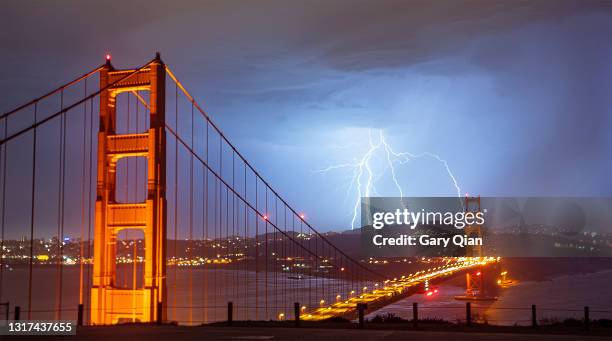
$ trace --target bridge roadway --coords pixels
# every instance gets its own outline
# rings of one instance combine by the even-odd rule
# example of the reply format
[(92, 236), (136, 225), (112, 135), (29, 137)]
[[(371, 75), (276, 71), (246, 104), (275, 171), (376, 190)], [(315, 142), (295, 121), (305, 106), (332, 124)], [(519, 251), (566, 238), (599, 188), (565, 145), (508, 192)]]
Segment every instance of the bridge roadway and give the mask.
[(382, 286), (376, 283), (375, 288), (363, 288), (363, 292), (359, 296), (355, 296), (317, 309), (301, 316), (301, 319), (308, 321), (318, 321), (336, 317), (346, 318), (351, 320), (357, 318), (357, 303), (365, 303), (368, 307), (368, 312), (374, 311), (401, 299), (409, 296), (415, 293), (421, 284), (427, 280), (434, 282), (449, 278), (467, 270), (493, 264), (499, 261), (499, 258), (490, 257), (482, 258), (459, 258), (455, 261), (442, 266), (416, 272), (416, 273), (384, 281)]

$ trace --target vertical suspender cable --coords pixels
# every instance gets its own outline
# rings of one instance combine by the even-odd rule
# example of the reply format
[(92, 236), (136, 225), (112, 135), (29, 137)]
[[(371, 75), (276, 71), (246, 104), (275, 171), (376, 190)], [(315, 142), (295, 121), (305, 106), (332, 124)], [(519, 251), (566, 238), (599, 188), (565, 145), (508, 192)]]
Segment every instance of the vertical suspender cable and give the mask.
[(269, 260), (268, 247), (268, 220), (270, 219), (269, 215), (268, 206), (268, 188), (266, 184), (265, 195), (265, 209), (264, 207), (266, 218), (264, 223), (265, 225), (265, 235), (264, 233), (265, 239), (265, 278), (264, 282), (265, 292), (265, 313), (264, 318), (269, 320), (268, 303), (268, 264)]
[[(210, 171), (205, 166), (204, 170), (205, 178), (204, 177), (205, 191), (204, 203), (205, 209), (205, 236), (206, 244), (204, 245), (209, 245), (209, 186), (209, 182), (208, 180), (209, 176), (208, 172)], [(204, 303), (205, 308), (204, 313), (204, 319), (206, 323), (208, 320), (208, 272), (205, 268), (204, 275), (204, 288), (205, 294), (204, 299)], [(209, 166), (209, 155), (210, 151), (209, 144), (209, 122), (206, 117), (206, 166)], [(207, 259), (210, 260), (208, 253), (207, 255)]]
[(258, 239), (259, 221), (260, 217), (258, 215), (259, 208), (258, 203), (258, 178), (255, 174), (255, 210), (254, 214), (256, 219), (255, 220), (255, 319), (258, 320), (259, 310), (259, 281), (258, 283), (259, 275), (259, 243)]
[[(174, 242), (173, 240), (174, 249), (173, 290), (173, 320), (177, 320), (177, 277), (178, 259), (177, 255), (178, 249), (177, 250), (178, 226), (177, 224), (178, 220), (178, 143), (179, 143), (177, 135), (175, 138), (175, 153), (174, 176)], [(175, 128), (178, 134), (179, 129), (178, 122), (178, 85), (175, 84)]]
[[(237, 273), (237, 269), (235, 265), (237, 260), (237, 249), (236, 244), (237, 240), (236, 237), (236, 233), (237, 211), (236, 205), (237, 201), (236, 195), (232, 194), (232, 244), (233, 248), (232, 253), (233, 260), (232, 267), (234, 276), (233, 277), (234, 283), (237, 284), (238, 282)], [(232, 186), (235, 190), (235, 153), (232, 149)], [(232, 295), (232, 299), (235, 301), (237, 298), (237, 285), (234, 285)]]
[[(31, 205), (30, 238), (29, 270), (28, 291), (28, 319), (32, 319), (32, 278), (34, 246), (34, 227), (35, 219), (34, 215), (35, 211), (35, 198), (36, 176), (36, 156), (37, 134), (37, 125), (33, 129), (33, 144), (32, 163), (33, 165), (32, 170), (31, 193)], [(37, 101), (34, 105), (34, 124), (38, 123), (37, 122), (37, 108), (38, 104)]]
[[(130, 174), (131, 158), (125, 158), (124, 162), (125, 172), (125, 182), (124, 186), (125, 190), (124, 195), (124, 202), (127, 203), (131, 202), (130, 199)], [(127, 107), (126, 116), (126, 134), (131, 134), (130, 105), (130, 95), (129, 91), (126, 95), (126, 103)], [(129, 252), (129, 244), (132, 240), (130, 238), (131, 231), (128, 229), (124, 230), (125, 238), (122, 244), (123, 252)], [(135, 307), (135, 291), (132, 291), (132, 307), (131, 311), (132, 317), (132, 321), (135, 322), (135, 316), (136, 312)], [(128, 273), (127, 269), (124, 269), (123, 274), (124, 284), (124, 288), (128, 288)], [(132, 276), (132, 283), (133, 283), (136, 273), (133, 271)], [(133, 264), (131, 269), (133, 270)]]
[[(249, 237), (248, 232), (249, 231), (248, 224), (248, 208), (245, 202), (244, 207), (244, 239), (243, 237), (244, 248), (243, 246), (245, 268), (244, 275), (244, 312), (245, 310), (244, 317), (245, 321), (249, 320), (249, 300), (248, 289), (250, 286), (248, 279), (248, 267), (249, 257), (248, 255), (250, 251), (248, 248), (248, 241)], [(243, 163), (244, 169), (244, 197), (247, 198), (247, 165)]]
[[(133, 312), (133, 322), (136, 322), (136, 293), (138, 273), (137, 260), (138, 244), (139, 238), (137, 233), (133, 240), (132, 255), (132, 271), (133, 275), (132, 282), (132, 306), (134, 307)], [(134, 192), (134, 202), (138, 202), (138, 181), (139, 177), (138, 168), (139, 158), (135, 158), (134, 163), (135, 163)], [(139, 133), (139, 110), (138, 112), (139, 103), (137, 99), (135, 102), (135, 126), (134, 133)], [(128, 93), (128, 122), (129, 124), (130, 112), (130, 103), (129, 99), (132, 93)], [(130, 165), (128, 163), (128, 171)], [(143, 276), (144, 274), (144, 267), (143, 269)], [(143, 285), (144, 287), (144, 280)]]
[[(287, 222), (287, 207), (288, 206), (284, 205), (283, 229), (284, 235), (282, 236), (282, 240), (283, 254), (282, 258), (283, 260), (283, 265), (284, 267), (284, 262), (288, 259), (287, 248), (287, 243), (290, 241), (286, 240)], [(287, 278), (284, 278), (283, 283), (283, 306), (287, 307), (287, 290), (288, 292), (287, 283)]]
[[(85, 187), (86, 151), (86, 144), (87, 102), (84, 102), (83, 107), (83, 137), (81, 145), (82, 147), (82, 156), (81, 191), (81, 222), (79, 246), (79, 305), (83, 304), (84, 278), (83, 279), (84, 271), (84, 264), (83, 260), (84, 256), (84, 236), (85, 214)], [(87, 97), (87, 78), (84, 81), (84, 97)]]
[[(88, 211), (88, 223), (87, 221), (88, 228), (87, 247), (88, 245), (87, 256), (90, 260), (92, 259), (91, 250), (92, 244), (91, 242), (92, 238), (91, 234), (92, 226), (92, 197), (93, 161), (93, 125), (94, 105), (93, 98), (90, 101), (90, 108), (89, 131), (89, 167), (88, 174), (89, 172), (88, 192), (88, 203), (87, 207)], [(87, 267), (87, 283), (91, 283), (91, 269), (92, 265)], [(87, 290), (87, 296), (90, 296), (89, 290)], [(89, 309), (85, 310), (89, 312)]]
[[(222, 231), (223, 209), (222, 192), (222, 184), (221, 179), (223, 179), (223, 141), (219, 133), (219, 174), (220, 178), (215, 181), (215, 185), (219, 185), (215, 188), (215, 192), (218, 190), (219, 195), (217, 198), (217, 193), (215, 193), (215, 212), (215, 240), (217, 243), (217, 247), (220, 248), (221, 247)], [(221, 298), (221, 284), (218, 277), (219, 264), (218, 262), (216, 267), (215, 265), (215, 298), (213, 304), (216, 309), (217, 305), (217, 298)], [(220, 249), (218, 254), (220, 255), (223, 253)], [(217, 228), (220, 231), (217, 235)], [(218, 216), (219, 220), (216, 219)]]
[[(58, 265), (58, 319), (62, 318), (61, 310), (62, 306), (63, 268), (63, 251), (64, 219), (65, 195), (66, 149), (67, 122), (67, 112), (61, 115), (61, 144), (60, 158), (61, 168), (60, 180), (61, 188), (60, 186), (59, 215), (59, 221), (58, 252), (59, 254)], [(62, 89), (60, 94), (61, 100), (61, 109), (63, 109), (64, 101), (64, 90)]]
[[(272, 266), (272, 270), (274, 273), (274, 301), (275, 307), (279, 307), (278, 298), (278, 281), (277, 274), (278, 270), (277, 261), (278, 256), (277, 247), (278, 246), (277, 239), (277, 231), (273, 231), (273, 236), (274, 238), (272, 256), (273, 254), (272, 261), (273, 261)], [(277, 226), (278, 224), (278, 201), (275, 196), (275, 219), (274, 221)]]
[[(202, 286), (202, 315), (203, 323), (207, 323), (206, 316), (206, 296), (207, 285), (206, 276), (206, 263), (208, 259), (207, 248), (208, 244), (206, 227), (207, 225), (206, 201), (207, 190), (206, 185), (206, 180), (208, 176), (207, 170), (205, 165), (202, 165), (202, 232), (202, 237), (203, 241), (202, 246), (202, 251), (204, 255), (204, 263), (202, 266), (202, 277), (203, 281)], [(208, 152), (206, 148), (205, 152), (207, 157)], [(207, 141), (205, 141), (205, 146), (207, 149)], [(206, 124), (206, 131), (208, 128)]]
[[(59, 145), (58, 174), (57, 203), (57, 239), (56, 262), (55, 287), (55, 308), (54, 315), (56, 320), (60, 320), (59, 311), (61, 308), (59, 299), (61, 290), (60, 285), (60, 269), (62, 260), (61, 255), (61, 248), (63, 241), (61, 233), (61, 222), (62, 208), (61, 204), (62, 190), (62, 185), (63, 147), (62, 149), (63, 143), (65, 114), (61, 114), (59, 126), (60, 130), (59, 137)], [(60, 100), (61, 111), (63, 109), (62, 100)], [(61, 92), (63, 95), (63, 88)]]
[[(4, 254), (5, 226), (6, 206), (6, 173), (7, 169), (6, 165), (7, 161), (8, 144), (5, 144), (1, 146), (2, 148), (2, 203), (1, 229), (0, 242), (0, 303), (2, 300), (3, 288), (4, 282), (3, 284)], [(5, 117), (4, 122), (4, 132), (3, 137), (6, 138), (8, 131), (7, 129), (8, 125), (8, 117)]]
[[(207, 235), (205, 229), (207, 220), (206, 209), (206, 196), (207, 192), (206, 185), (206, 179), (208, 175), (206, 167), (203, 163), (202, 166), (202, 241), (202, 250), (204, 261), (202, 265), (202, 280), (203, 282), (201, 286), (202, 290), (202, 323), (207, 323), (205, 314), (206, 308), (206, 262), (208, 258), (207, 251), (207, 246), (206, 248), (208, 242), (206, 237)], [(206, 156), (207, 154), (207, 150), (205, 150)], [(205, 140), (204, 143), (208, 143)]]
[[(231, 247), (229, 243), (229, 187), (226, 186), (225, 196), (226, 202), (226, 217), (225, 221), (226, 231), (226, 239), (225, 237), (226, 250), (225, 255), (226, 259), (229, 259), (229, 251)], [(227, 276), (224, 270), (222, 279), (223, 287), (223, 295), (225, 299), (221, 302), (227, 302), (228, 297), (228, 293), (226, 280), (229, 280), (229, 276)], [(228, 263), (222, 263), (225, 264), (230, 264)], [(225, 265), (228, 266), (230, 265)]]
[[(193, 258), (193, 190), (193, 153), (190, 153), (190, 162), (189, 185), (189, 226), (188, 259), (190, 262)], [(189, 323), (192, 324), (193, 322), (193, 279), (192, 268), (193, 264), (190, 263), (188, 276), (189, 294)], [(192, 103), (191, 108), (191, 149), (194, 150), (194, 109)]]
[[(303, 220), (300, 216), (300, 235), (301, 241), (298, 237), (298, 240), (303, 247), (303, 240), (304, 236), (303, 231)], [(300, 249), (300, 260), (302, 265), (305, 261), (304, 257), (304, 253), (302, 249)], [(298, 300), (298, 302), (304, 302), (304, 295), (303, 291), (302, 291)], [(304, 274), (303, 267), (304, 266), (300, 267), (300, 274)]]

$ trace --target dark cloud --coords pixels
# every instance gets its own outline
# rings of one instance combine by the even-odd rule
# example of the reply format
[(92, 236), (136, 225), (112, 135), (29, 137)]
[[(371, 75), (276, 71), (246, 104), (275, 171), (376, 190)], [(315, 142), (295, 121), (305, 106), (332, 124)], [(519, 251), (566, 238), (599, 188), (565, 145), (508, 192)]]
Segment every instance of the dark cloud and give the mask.
[(532, 23), (557, 22), (567, 17), (587, 13), (608, 12), (612, 10), (612, 3), (604, 1), (445, 1), (388, 1), (382, 2), (360, 1), (352, 1), (348, 4), (333, 2), (339, 6), (322, 13), (314, 20), (302, 42), (311, 47), (321, 50), (318, 60), (343, 70), (365, 70), (375, 68), (402, 67), (426, 62), (457, 53), (461, 54), (475, 41), (483, 35), (492, 35)]

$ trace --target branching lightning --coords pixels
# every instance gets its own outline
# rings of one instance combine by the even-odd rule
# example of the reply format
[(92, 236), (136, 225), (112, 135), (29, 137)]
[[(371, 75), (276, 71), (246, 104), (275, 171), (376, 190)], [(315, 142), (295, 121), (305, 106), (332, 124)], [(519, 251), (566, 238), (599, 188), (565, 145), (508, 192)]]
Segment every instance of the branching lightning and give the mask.
[[(374, 141), (371, 129), (368, 133), (368, 142), (369, 148), (361, 157), (353, 162), (334, 165), (315, 171), (318, 173), (325, 173), (340, 169), (348, 169), (352, 170), (352, 175), (347, 192), (347, 198), (353, 187), (356, 189), (356, 196), (353, 207), (353, 214), (351, 222), (351, 229), (354, 229), (357, 220), (360, 207), (360, 201), (361, 197), (368, 197), (377, 193), (375, 186), (377, 179), (383, 177), (388, 169), (391, 176), (391, 179), (398, 192), (399, 197), (403, 198), (405, 193), (398, 179), (396, 168), (396, 163), (402, 165), (413, 159), (427, 157), (435, 160), (442, 164), (453, 184), (457, 193), (457, 197), (461, 197), (461, 190), (457, 181), (448, 164), (448, 162), (437, 155), (429, 152), (414, 154), (407, 152), (396, 152), (386, 140), (382, 130), (379, 130), (378, 139)], [(386, 160), (385, 169), (377, 174), (373, 171), (372, 160), (378, 153), (382, 153), (383, 160)]]

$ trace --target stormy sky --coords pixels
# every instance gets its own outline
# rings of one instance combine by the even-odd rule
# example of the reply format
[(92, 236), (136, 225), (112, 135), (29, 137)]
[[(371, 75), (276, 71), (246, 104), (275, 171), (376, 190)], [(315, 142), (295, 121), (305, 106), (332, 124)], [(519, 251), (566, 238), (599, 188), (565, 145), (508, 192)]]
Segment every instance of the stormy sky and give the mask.
[[(100, 64), (106, 53), (111, 53), (115, 67), (136, 67), (151, 59), (157, 51), (236, 146), (272, 185), (323, 230), (348, 228), (356, 191), (350, 184), (352, 170), (340, 169), (321, 174), (315, 171), (361, 158), (368, 148), (368, 134), (382, 132), (395, 151), (415, 153), (432, 152), (446, 160), (462, 191), (487, 196), (611, 196), (612, 188), (612, 1), (345, 1), (103, 1), (4, 1), (0, 13), (0, 112), (4, 112)], [(397, 178), (407, 196), (454, 196), (457, 192), (444, 166), (433, 158), (419, 158), (397, 166)], [(383, 196), (397, 196), (381, 157), (375, 192)]]

